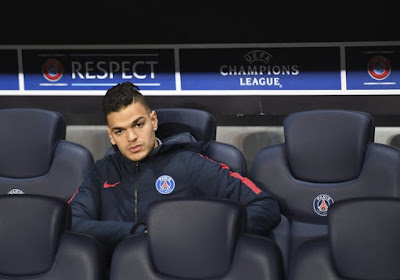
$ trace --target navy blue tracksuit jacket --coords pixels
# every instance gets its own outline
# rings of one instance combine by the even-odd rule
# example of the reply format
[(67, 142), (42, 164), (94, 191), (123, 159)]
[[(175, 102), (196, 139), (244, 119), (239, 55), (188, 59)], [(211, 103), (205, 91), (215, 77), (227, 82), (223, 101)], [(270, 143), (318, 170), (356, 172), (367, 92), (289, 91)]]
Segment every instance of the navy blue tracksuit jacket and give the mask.
[[(108, 246), (114, 247), (120, 240), (129, 235), (131, 230), (136, 223), (145, 223), (146, 209), (152, 201), (183, 197), (191, 198), (196, 197), (212, 197), (229, 198), (240, 202), (246, 206), (247, 224), (247, 232), (256, 234), (265, 235), (280, 222), (280, 212), (277, 201), (268, 193), (262, 190), (248, 179), (230, 171), (226, 166), (209, 159), (198, 152), (200, 146), (189, 133), (182, 133), (168, 138), (150, 153), (148, 157), (140, 162), (133, 162), (126, 158), (118, 151), (97, 161), (84, 181), (70, 200), (70, 204), (72, 212), (72, 230), (85, 233), (91, 235)], [(136, 232), (142, 232), (146, 226), (142, 225), (137, 228)]]

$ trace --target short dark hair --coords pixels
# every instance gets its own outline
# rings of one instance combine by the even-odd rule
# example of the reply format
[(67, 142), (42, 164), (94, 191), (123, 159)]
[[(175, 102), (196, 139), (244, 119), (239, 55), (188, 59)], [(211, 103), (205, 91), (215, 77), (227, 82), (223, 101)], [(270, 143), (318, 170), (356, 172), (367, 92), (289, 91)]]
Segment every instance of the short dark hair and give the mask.
[(129, 105), (136, 102), (142, 104), (148, 112), (152, 112), (144, 97), (139, 91), (139, 88), (130, 82), (123, 82), (125, 83), (120, 83), (114, 86), (107, 91), (103, 100), (103, 110), (104, 116), (107, 122), (107, 115), (113, 112), (116, 112)]

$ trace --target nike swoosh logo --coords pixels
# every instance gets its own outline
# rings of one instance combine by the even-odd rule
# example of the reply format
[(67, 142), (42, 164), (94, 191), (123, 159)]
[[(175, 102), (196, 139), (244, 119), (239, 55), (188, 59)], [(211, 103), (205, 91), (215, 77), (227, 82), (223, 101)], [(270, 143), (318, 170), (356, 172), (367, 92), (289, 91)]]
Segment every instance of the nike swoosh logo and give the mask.
[(109, 188), (114, 187), (120, 183), (120, 182), (115, 183), (113, 184), (109, 184), (108, 181), (106, 181), (103, 186), (105, 188)]

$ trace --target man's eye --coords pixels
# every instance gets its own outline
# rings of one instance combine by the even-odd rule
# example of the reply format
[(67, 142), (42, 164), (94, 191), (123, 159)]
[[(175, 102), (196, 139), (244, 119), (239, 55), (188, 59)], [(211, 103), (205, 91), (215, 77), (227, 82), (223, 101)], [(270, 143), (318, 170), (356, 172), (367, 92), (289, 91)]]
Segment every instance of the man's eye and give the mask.
[(143, 124), (142, 123), (138, 123), (137, 122), (136, 127), (140, 127), (139, 128), (143, 126)]
[(120, 135), (123, 133), (123, 130), (118, 130), (114, 132), (115, 134)]

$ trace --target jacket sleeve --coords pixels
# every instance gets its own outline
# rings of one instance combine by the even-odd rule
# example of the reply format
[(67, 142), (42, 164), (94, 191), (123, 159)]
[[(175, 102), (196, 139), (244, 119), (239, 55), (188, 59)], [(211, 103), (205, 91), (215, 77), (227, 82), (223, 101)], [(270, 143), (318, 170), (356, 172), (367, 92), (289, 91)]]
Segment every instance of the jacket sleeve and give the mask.
[[(98, 170), (96, 165), (95, 165), (69, 201), (71, 207), (72, 217), (72, 230), (78, 232), (88, 234), (94, 237), (103, 243), (107, 250), (112, 248), (121, 240), (130, 234), (131, 230), (135, 224), (134, 222), (114, 221), (106, 221), (100, 220), (101, 216), (101, 185), (99, 182)], [(141, 225), (135, 229), (137, 233), (141, 232), (145, 229), (145, 225)]]
[(190, 178), (196, 178), (194, 185), (196, 195), (201, 196), (208, 196), (233, 199), (243, 204), (246, 210), (247, 228), (248, 233), (263, 235), (268, 235), (270, 231), (278, 225), (281, 219), (279, 206), (277, 200), (268, 192), (260, 188), (249, 179), (229, 170), (228, 166), (222, 163), (218, 163), (207, 157), (200, 154), (192, 153), (189, 157), (189, 162), (187, 165)]

